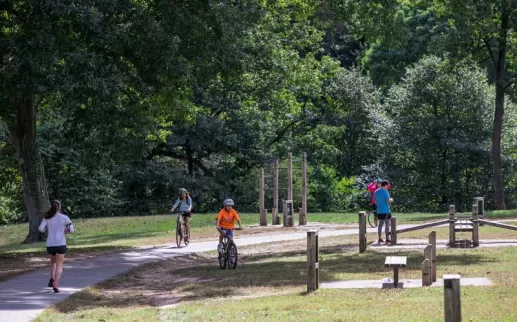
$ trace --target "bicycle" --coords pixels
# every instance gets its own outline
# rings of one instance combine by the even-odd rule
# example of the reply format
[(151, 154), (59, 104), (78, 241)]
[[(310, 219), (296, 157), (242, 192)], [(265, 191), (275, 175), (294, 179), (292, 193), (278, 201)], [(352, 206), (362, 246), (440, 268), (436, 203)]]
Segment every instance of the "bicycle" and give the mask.
[(178, 213), (176, 223), (176, 241), (178, 249), (181, 245), (182, 239), (183, 241), (185, 246), (188, 246), (190, 240), (190, 236), (186, 235), (186, 229), (184, 220), (183, 215), (183, 213)]
[(233, 230), (242, 230), (242, 228), (234, 228), (232, 229), (225, 229), (225, 236), (222, 242), (222, 252), (219, 252), (218, 257), (220, 268), (225, 269), (228, 265), (228, 268), (234, 269), (237, 267), (238, 257), (237, 247), (233, 239)]
[(377, 220), (375, 218), (375, 211), (369, 211), (368, 214), (367, 218), (369, 225), (373, 228), (377, 227)]

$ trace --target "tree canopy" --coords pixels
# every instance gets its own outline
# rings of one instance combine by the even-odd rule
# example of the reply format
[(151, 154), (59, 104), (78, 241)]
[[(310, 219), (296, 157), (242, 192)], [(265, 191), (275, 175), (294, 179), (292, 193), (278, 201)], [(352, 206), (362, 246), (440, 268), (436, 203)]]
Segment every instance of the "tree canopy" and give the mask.
[(488, 208), (513, 207), (517, 201), (516, 166), (517, 153), (513, 83), (515, 59), (513, 53), (514, 3), (509, 1), (396, 1), (360, 0), (311, 1), (297, 0), (269, 1), (149, 1), (31, 0), (27, 1), (0, 1), (0, 132), (0, 222), (29, 221), (28, 242), (41, 239), (36, 227), (51, 198), (60, 198), (68, 215), (79, 217), (164, 213), (179, 187), (187, 187), (192, 194), (196, 211), (215, 211), (226, 196), (236, 199), (239, 210), (258, 211), (258, 168), (270, 169), (273, 159), (308, 152), (309, 167), (309, 211), (348, 211), (368, 207), (367, 183), (379, 176), (392, 181), (396, 211), (444, 211), (449, 202), (465, 208), (473, 197), (486, 196)]

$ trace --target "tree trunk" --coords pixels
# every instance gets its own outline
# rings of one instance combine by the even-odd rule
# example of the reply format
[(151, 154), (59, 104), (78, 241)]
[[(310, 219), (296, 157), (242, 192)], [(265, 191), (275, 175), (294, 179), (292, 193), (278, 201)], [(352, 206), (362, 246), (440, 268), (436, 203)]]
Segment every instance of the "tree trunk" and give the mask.
[(501, 139), (502, 133), (502, 128), (504, 112), (505, 92), (506, 85), (505, 78), (505, 67), (507, 40), (509, 21), (509, 13), (506, 1), (503, 1), (502, 7), (501, 24), (501, 28), (499, 32), (499, 42), (496, 69), (496, 88), (495, 109), (492, 138), (492, 151), (493, 173), (494, 194), (496, 209), (506, 209), (505, 202), (504, 185), (502, 177)]
[(192, 149), (190, 148), (190, 144), (188, 138), (187, 140), (185, 150), (187, 159), (188, 175), (191, 177), (195, 176), (194, 175), (194, 163)]
[(24, 243), (29, 243), (42, 241), (42, 234), (39, 232), (38, 227), (42, 219), (43, 213), (50, 208), (47, 187), (43, 164), (36, 140), (36, 110), (33, 97), (22, 97), (16, 98), (12, 101), (16, 110), (16, 121), (10, 126), (10, 130), (12, 141), (16, 149), (16, 154), (22, 177), (24, 199), (29, 221), (29, 231)]

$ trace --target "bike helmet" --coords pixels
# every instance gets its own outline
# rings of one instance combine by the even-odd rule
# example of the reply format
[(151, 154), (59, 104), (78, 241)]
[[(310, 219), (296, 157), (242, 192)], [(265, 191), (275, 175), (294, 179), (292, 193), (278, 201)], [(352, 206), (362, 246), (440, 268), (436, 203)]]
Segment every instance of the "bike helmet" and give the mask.
[(381, 183), (382, 181), (382, 179), (380, 178), (378, 178), (374, 181), (377, 183)]
[(184, 188), (180, 188), (179, 190), (179, 194), (183, 193), (187, 194), (189, 192)]
[(234, 205), (234, 201), (232, 199), (228, 198), (229, 199), (225, 199), (223, 202), (223, 205), (226, 206), (232, 206)]

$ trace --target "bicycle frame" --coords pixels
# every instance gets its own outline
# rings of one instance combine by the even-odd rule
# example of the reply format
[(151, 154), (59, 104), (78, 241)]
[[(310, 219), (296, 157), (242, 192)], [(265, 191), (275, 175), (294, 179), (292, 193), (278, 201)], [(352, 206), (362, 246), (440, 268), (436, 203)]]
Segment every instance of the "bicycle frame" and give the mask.
[[(223, 270), (228, 264), (228, 267), (234, 269), (237, 265), (237, 247), (233, 239), (233, 229), (222, 229), (225, 230), (224, 236), (222, 242), (222, 250), (219, 254), (219, 260), (220, 266)], [(234, 249), (232, 254), (234, 254), (234, 261), (229, 261), (230, 253), (232, 248)]]
[(189, 238), (185, 238), (186, 233), (186, 229), (184, 217), (182, 212), (181, 212), (177, 214), (176, 225), (176, 235), (180, 235), (179, 240), (176, 236), (177, 241), (177, 246), (180, 247), (181, 240), (183, 239), (185, 246), (187, 246), (189, 242)]

